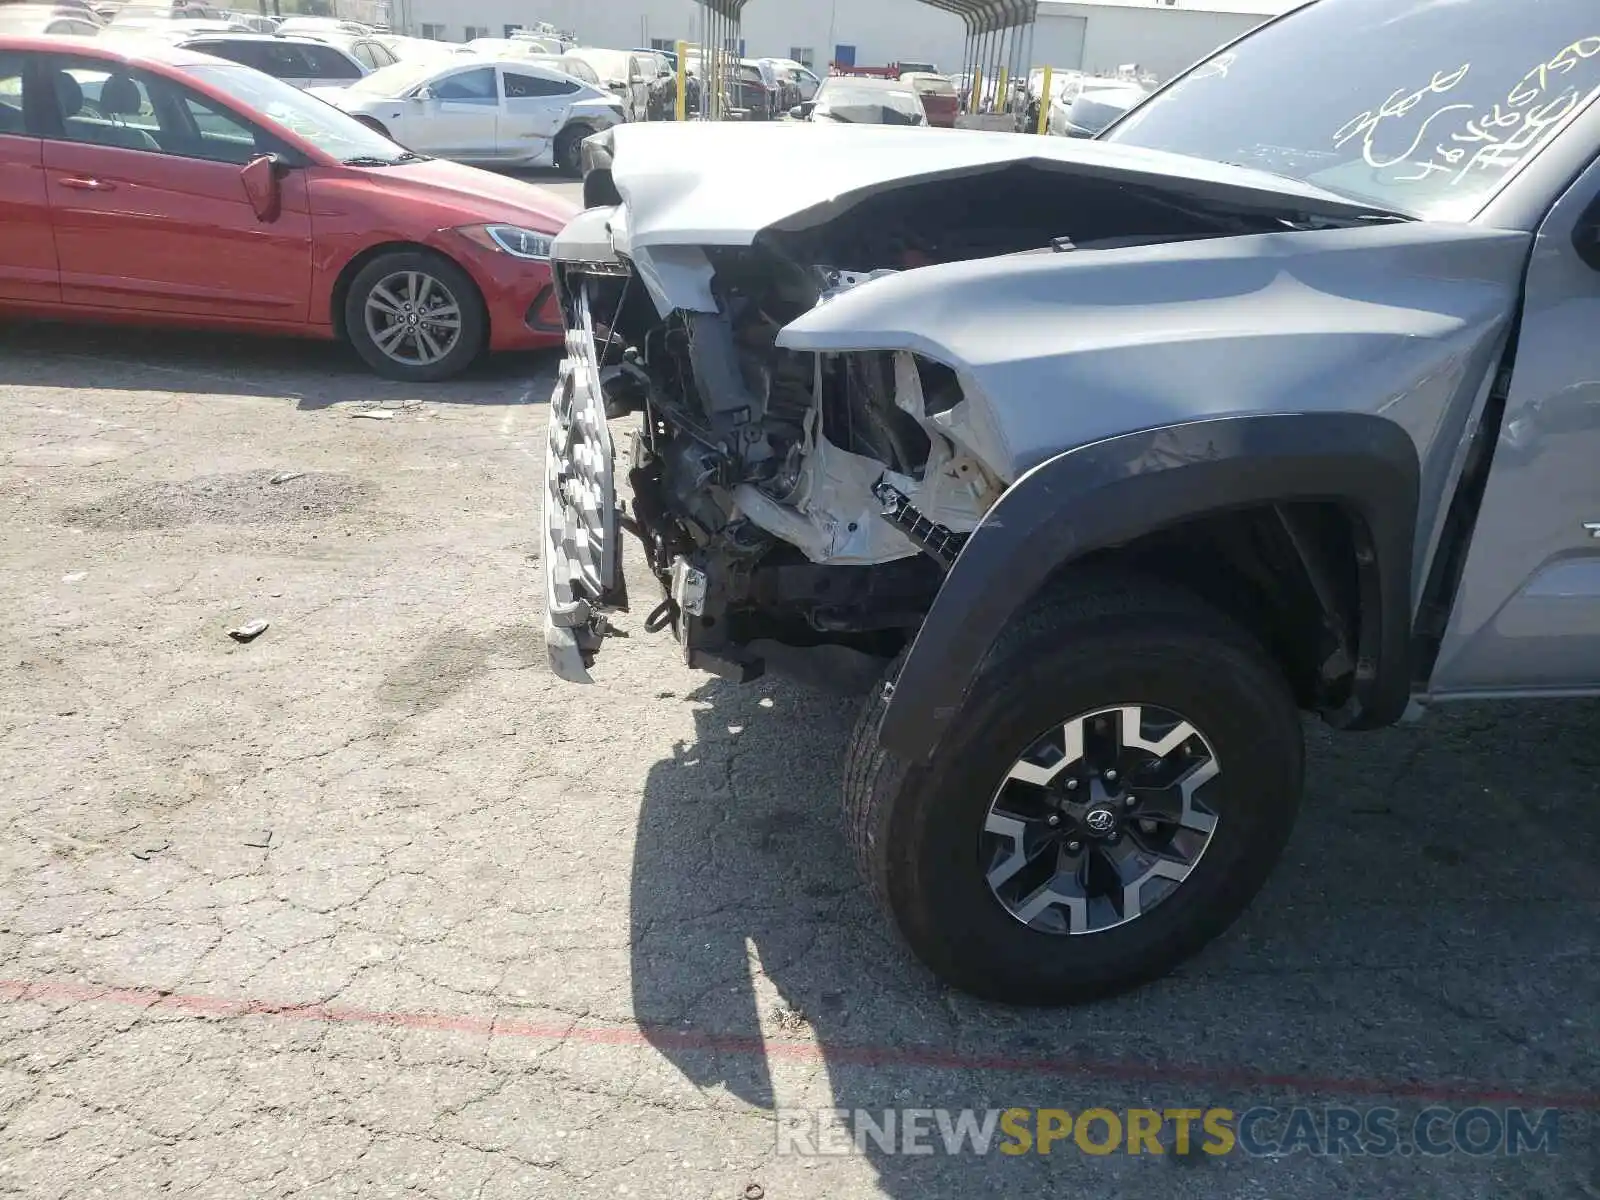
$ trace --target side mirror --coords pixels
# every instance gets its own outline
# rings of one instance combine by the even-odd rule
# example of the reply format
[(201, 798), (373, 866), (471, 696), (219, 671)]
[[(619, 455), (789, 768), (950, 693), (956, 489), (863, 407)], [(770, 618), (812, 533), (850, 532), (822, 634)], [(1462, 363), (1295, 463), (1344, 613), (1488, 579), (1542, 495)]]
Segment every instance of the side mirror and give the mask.
[(240, 171), (240, 180), (252, 208), (259, 220), (270, 223), (278, 219), (281, 212), (282, 195), (281, 180), (288, 170), (288, 165), (277, 154), (265, 154), (252, 159)]
[(805, 101), (791, 109), (790, 116), (795, 119), (802, 120), (810, 119), (815, 109), (816, 105), (814, 101)]
[(436, 99), (436, 94), (430, 86), (424, 85), (411, 95), (413, 100), (422, 101), (430, 101)]

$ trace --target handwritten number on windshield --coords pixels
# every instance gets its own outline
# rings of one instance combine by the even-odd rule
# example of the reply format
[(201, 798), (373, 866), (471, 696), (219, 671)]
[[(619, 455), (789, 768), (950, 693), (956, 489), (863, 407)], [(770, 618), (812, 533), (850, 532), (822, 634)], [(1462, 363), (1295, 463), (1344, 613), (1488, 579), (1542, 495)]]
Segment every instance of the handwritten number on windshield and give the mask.
[(1370, 166), (1380, 169), (1410, 159), (1426, 136), (1429, 124), (1444, 113), (1454, 110), (1472, 108), (1467, 104), (1450, 104), (1437, 109), (1422, 121), (1408, 145), (1400, 153), (1384, 158), (1373, 143), (1385, 124), (1407, 116), (1431, 96), (1445, 94), (1466, 78), (1470, 70), (1470, 64), (1464, 64), (1453, 71), (1435, 73), (1427, 85), (1408, 93), (1403, 88), (1395, 90), (1380, 107), (1363, 113), (1345, 124), (1334, 136), (1334, 147), (1341, 148), (1359, 136), (1362, 140), (1362, 156)]
[(1402, 120), (1435, 97), (1445, 96), (1469, 75), (1470, 63), (1450, 72), (1436, 72), (1428, 84), (1411, 92), (1398, 88), (1378, 109), (1366, 111), (1340, 128), (1332, 138), (1337, 149), (1360, 137), (1363, 161), (1376, 170), (1405, 163), (1416, 168), (1415, 173), (1396, 176), (1397, 182), (1416, 182), (1442, 174), (1450, 186), (1461, 182), (1477, 170), (1510, 170), (1543, 145), (1562, 121), (1600, 92), (1600, 86), (1584, 92), (1563, 78), (1600, 53), (1600, 35), (1573, 42), (1548, 60), (1531, 68), (1501, 101), (1465, 120), (1461, 128), (1436, 145), (1428, 158), (1418, 161), (1413, 157), (1428, 137), (1430, 126), (1447, 113), (1477, 110), (1475, 103), (1447, 103), (1431, 110), (1416, 126), (1409, 144), (1398, 154), (1384, 154), (1373, 144), (1387, 124), (1403, 130)]
[(1228, 76), (1230, 70), (1237, 58), (1236, 53), (1228, 52), (1218, 56), (1196, 68), (1189, 77), (1190, 81), (1211, 78), (1224, 78)]

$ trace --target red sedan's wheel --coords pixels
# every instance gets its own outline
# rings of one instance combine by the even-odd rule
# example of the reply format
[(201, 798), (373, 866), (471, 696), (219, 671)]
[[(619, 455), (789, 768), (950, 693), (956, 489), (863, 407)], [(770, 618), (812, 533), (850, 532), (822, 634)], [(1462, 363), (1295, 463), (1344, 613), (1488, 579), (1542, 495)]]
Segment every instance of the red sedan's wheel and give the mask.
[(416, 382), (445, 380), (461, 373), (482, 353), (488, 339), (488, 322), (481, 294), (468, 274), (448, 258), (420, 249), (382, 254), (366, 265), (353, 279), (344, 304), (345, 333), (357, 353), (378, 373), (393, 379)]

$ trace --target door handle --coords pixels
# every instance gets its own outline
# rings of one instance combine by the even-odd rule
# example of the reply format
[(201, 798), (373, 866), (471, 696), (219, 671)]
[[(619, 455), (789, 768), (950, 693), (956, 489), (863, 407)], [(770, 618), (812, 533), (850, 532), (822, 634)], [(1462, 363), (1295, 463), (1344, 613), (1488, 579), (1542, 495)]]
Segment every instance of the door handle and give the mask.
[(61, 186), (77, 190), (96, 191), (102, 192), (115, 190), (115, 184), (110, 182), (93, 178), (65, 177), (58, 180)]

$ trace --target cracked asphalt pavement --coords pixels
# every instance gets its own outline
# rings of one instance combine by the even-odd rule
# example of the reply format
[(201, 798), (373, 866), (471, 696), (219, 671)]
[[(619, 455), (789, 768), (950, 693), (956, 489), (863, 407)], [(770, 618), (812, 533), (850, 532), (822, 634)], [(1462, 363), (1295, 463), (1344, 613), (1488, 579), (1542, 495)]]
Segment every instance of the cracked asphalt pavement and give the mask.
[[(624, 616), (589, 689), (560, 684), (544, 666), (535, 520), (551, 356), (502, 359), (453, 384), (412, 389), (372, 379), (337, 347), (15, 325), (0, 331), (0, 604), (0, 1190), (28, 1197), (669, 1197), (673, 1200), (1112, 1194), (1129, 1197), (1559, 1197), (1600, 1195), (1594, 1123), (1600, 1050), (1600, 709), (1593, 702), (1441, 709), (1420, 726), (1341, 738), (1309, 724), (1312, 772), (1303, 818), (1283, 864), (1245, 920), (1178, 976), (1117, 1001), (1061, 1013), (996, 1009), (944, 991), (895, 944), (852, 876), (835, 809), (848, 706), (775, 680), (737, 688), (686, 671), (668, 640)], [(1562, 1106), (1557, 1152), (1516, 1158), (1091, 1156), (1060, 1146), (1051, 1156), (778, 1155), (773, 1111), (781, 1108), (1158, 1107), (1471, 1104)], [(247, 643), (226, 632), (257, 619), (269, 628)]]

